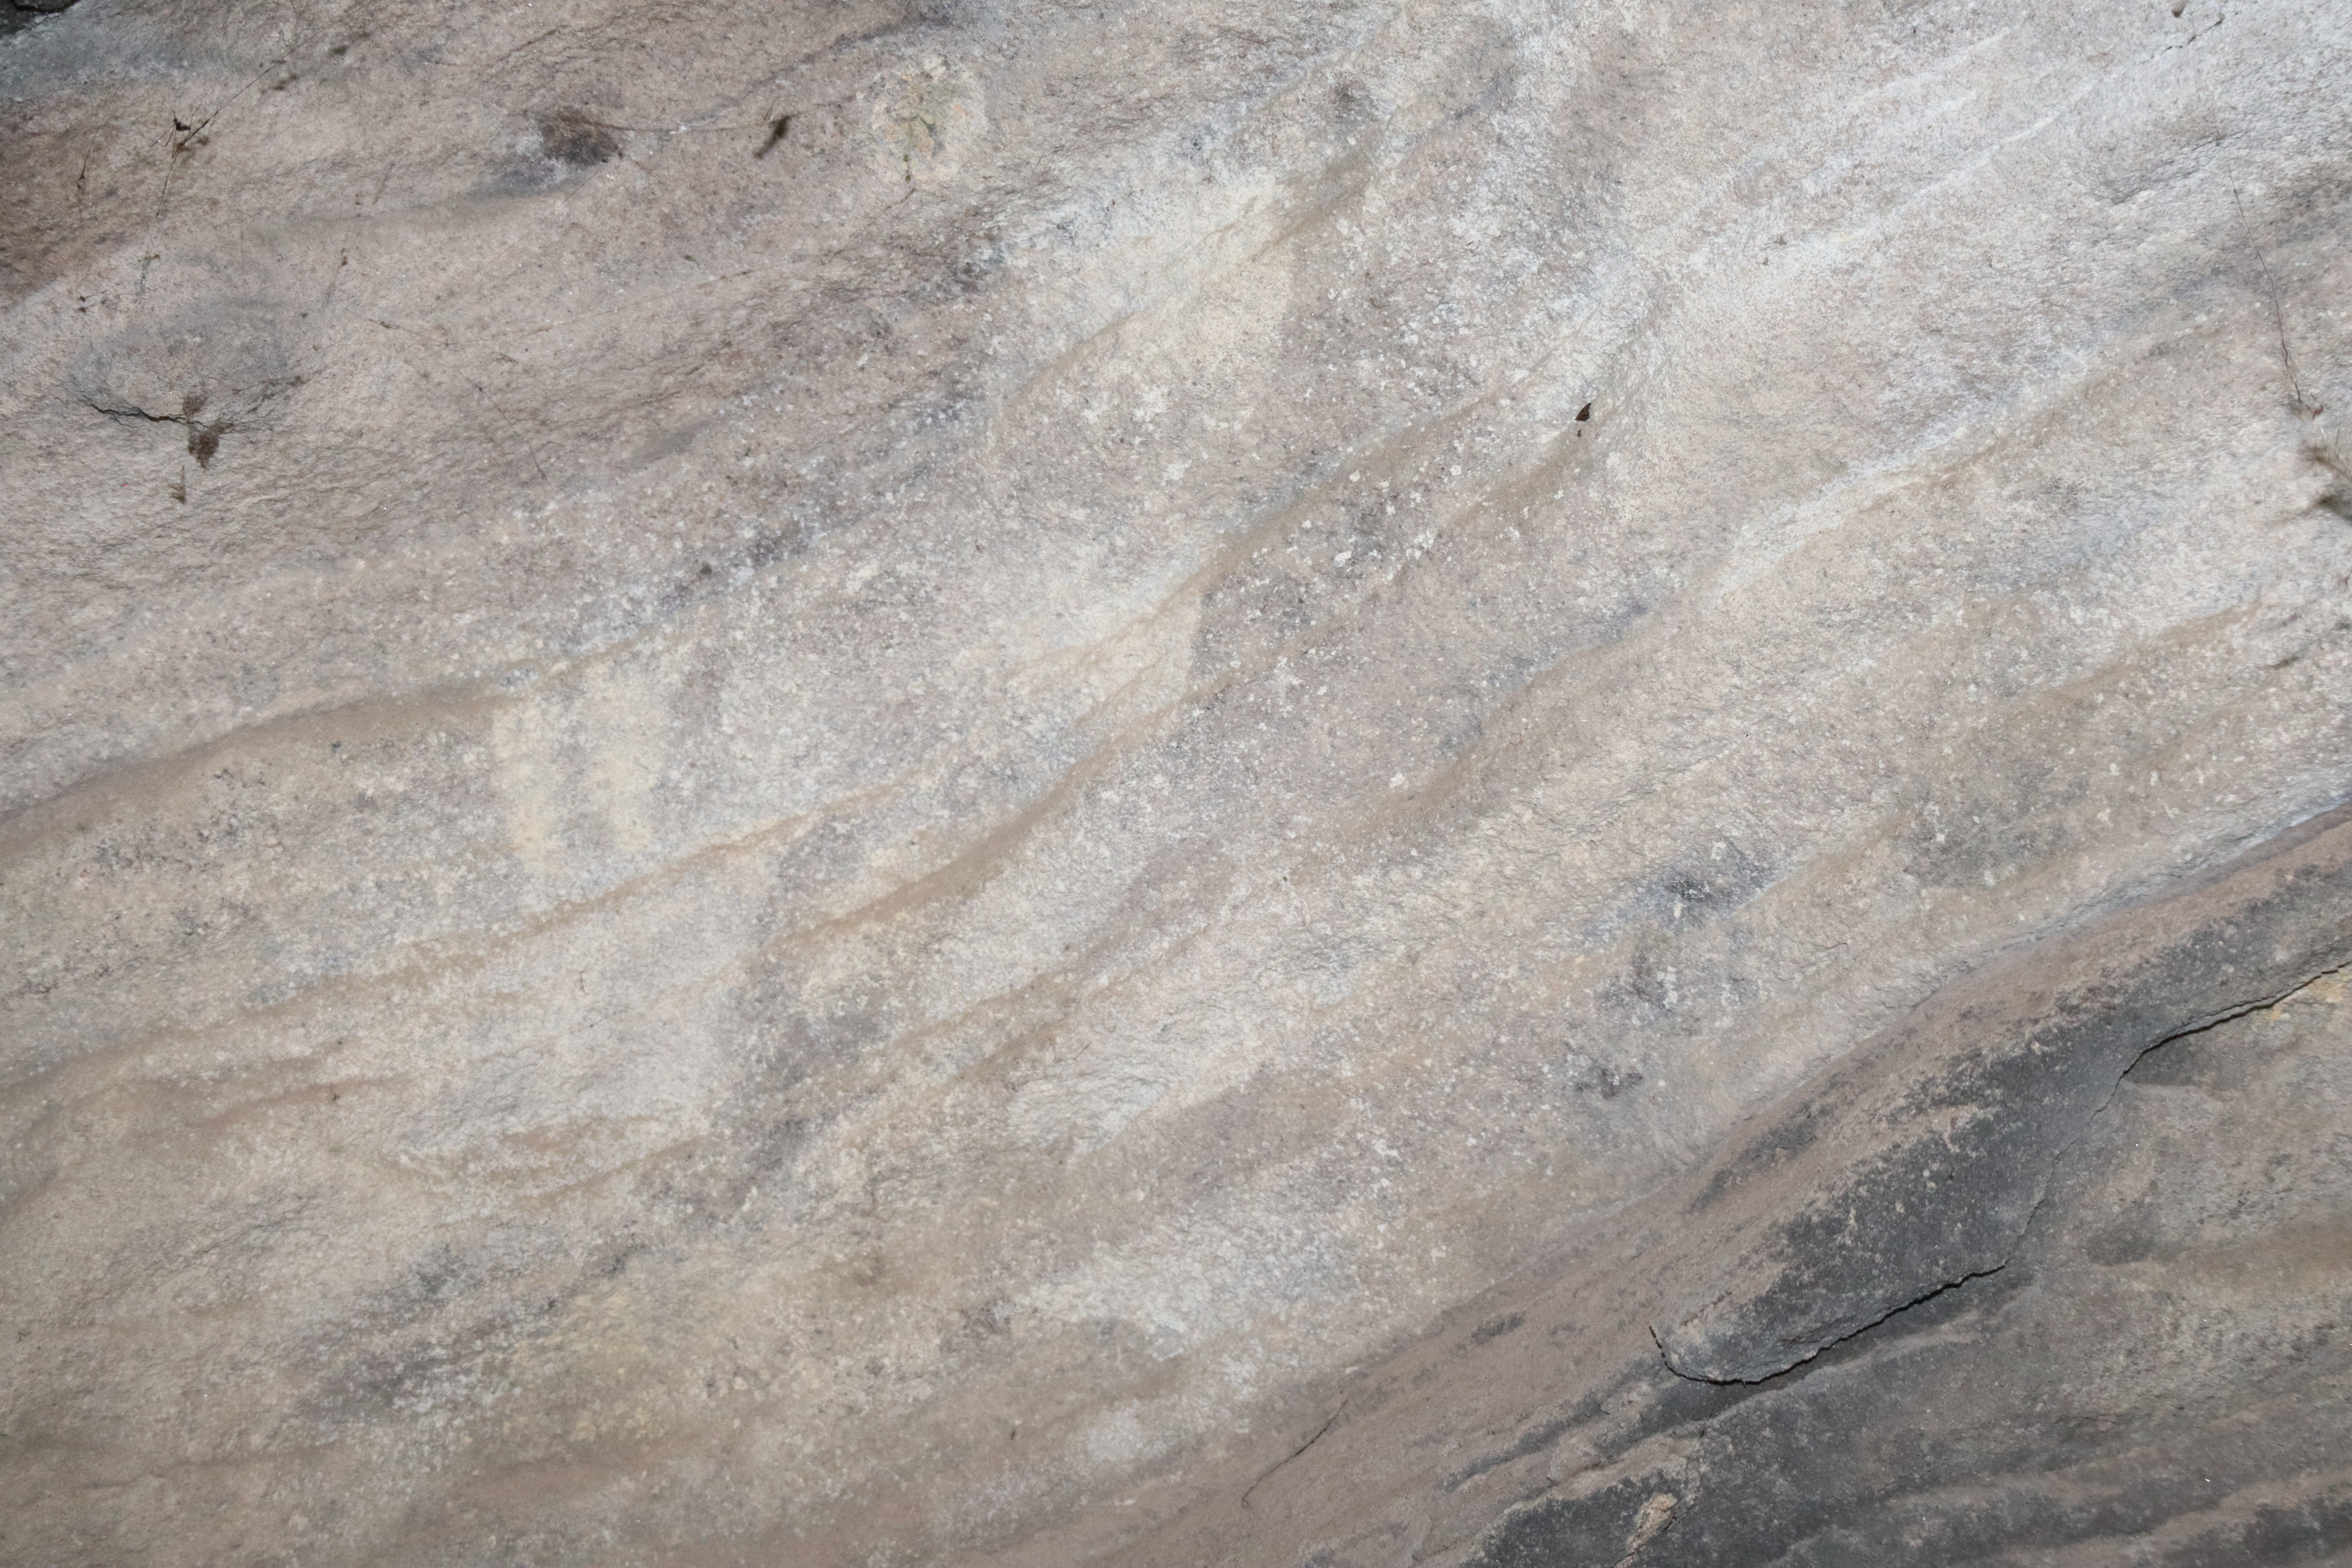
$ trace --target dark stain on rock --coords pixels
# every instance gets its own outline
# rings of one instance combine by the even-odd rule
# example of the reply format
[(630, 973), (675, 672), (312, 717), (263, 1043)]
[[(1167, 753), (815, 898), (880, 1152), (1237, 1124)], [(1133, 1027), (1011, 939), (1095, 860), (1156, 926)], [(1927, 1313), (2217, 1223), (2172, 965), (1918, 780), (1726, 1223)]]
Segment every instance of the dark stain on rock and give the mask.
[(1715, 844), (1705, 857), (1690, 856), (1643, 885), (1637, 898), (1639, 907), (1660, 925), (1670, 928), (1717, 919), (1745, 904), (1771, 884), (1774, 874), (1770, 865), (1728, 838)]
[(1580, 1094), (1599, 1094), (1603, 1100), (1611, 1100), (1644, 1082), (1644, 1074), (1616, 1061), (1588, 1057), (1580, 1053), (1570, 1052), (1566, 1063), (1566, 1083), (1570, 1091)]
[(1672, 1506), (1654, 1503), (1653, 1498), (1664, 1497), (1679, 1502), (1679, 1493), (1660, 1489), (1654, 1475), (1633, 1476), (1586, 1497), (1545, 1499), (1507, 1516), (1486, 1538), (1470, 1562), (1474, 1568), (1559, 1568), (1564, 1564), (1618, 1564), (1648, 1542), (1636, 1540), (1643, 1524)]
[(454, 1249), (446, 1244), (436, 1244), (419, 1259), (411, 1274), (409, 1290), (415, 1300), (427, 1303), (437, 1302), (469, 1284), (468, 1272)]
[(587, 110), (574, 107), (555, 108), (541, 117), (538, 126), (543, 155), (559, 162), (581, 168), (606, 163), (621, 155), (622, 146), (613, 129), (591, 115)]
[(235, 426), (227, 420), (202, 423), (192, 419), (188, 423), (187, 450), (198, 462), (200, 468), (208, 469), (212, 459), (217, 454), (222, 436)]
[(1601, 998), (1642, 1023), (1654, 1023), (1674, 1011), (1678, 998), (1675, 968), (1647, 944), (1636, 949), (1624, 971), (1611, 979), (1601, 989)]
[(5, 36), (70, 9), (77, 0), (0, 0), (0, 36)]
[(617, 1278), (626, 1272), (632, 1260), (651, 1249), (648, 1243), (633, 1238), (616, 1245), (604, 1259), (596, 1266), (595, 1272), (600, 1278), (610, 1279)]
[(1802, 1103), (1789, 1115), (1756, 1134), (1719, 1164), (1687, 1212), (1694, 1215), (1712, 1206), (1730, 1192), (1775, 1171), (1807, 1151), (1818, 1138), (1827, 1106), (1818, 1100)]
[(1523, 1326), (1525, 1320), (1524, 1312), (1512, 1312), (1488, 1321), (1472, 1331), (1467, 1342), (1471, 1348), (1482, 1346)]

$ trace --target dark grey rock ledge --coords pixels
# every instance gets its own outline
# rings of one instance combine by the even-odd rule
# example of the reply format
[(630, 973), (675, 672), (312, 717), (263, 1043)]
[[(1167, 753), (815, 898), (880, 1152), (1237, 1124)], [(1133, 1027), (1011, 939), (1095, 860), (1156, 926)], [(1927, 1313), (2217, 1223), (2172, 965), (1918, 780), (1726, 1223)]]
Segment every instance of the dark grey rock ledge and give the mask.
[(0, 37), (15, 32), (46, 16), (62, 13), (73, 5), (77, 0), (0, 0)]
[(1130, 1563), (1539, 1565), (2298, 1563), (2352, 1560), (2352, 985), (2334, 973), (2352, 953), (2352, 812), (2335, 811), (2210, 877), (1990, 966), (1944, 991), (1855, 1059), (1763, 1116), (1690, 1180), (1629, 1212), (1548, 1276), (1492, 1294), (1435, 1337), (1329, 1390), (1252, 1450), (1149, 1488), (1117, 1523), (1084, 1520), (1053, 1548)]

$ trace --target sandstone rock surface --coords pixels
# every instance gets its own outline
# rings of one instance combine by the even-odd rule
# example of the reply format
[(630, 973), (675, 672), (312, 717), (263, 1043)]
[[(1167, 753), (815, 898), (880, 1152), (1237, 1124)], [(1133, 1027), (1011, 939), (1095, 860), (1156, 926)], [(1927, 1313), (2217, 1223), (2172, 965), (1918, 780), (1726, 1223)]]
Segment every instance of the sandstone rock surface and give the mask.
[[(2342, 1292), (2340, 1108), (2335, 991), (2166, 1047), (2091, 1121), (2137, 1049), (2341, 963), (2316, 912), (2259, 954), (2198, 900), (2320, 852), (2351, 782), (2352, 15), (2328, 0), (1867, 0), (1838, 6), (1579, 0), (714, 0), (709, 5), (86, 1), (0, 37), (0, 1559), (16, 1563), (919, 1562), (1045, 1550), (1170, 1563), (1333, 1544), (1315, 1520), (1232, 1522), (1269, 1444), (1356, 1454), (1402, 1509), (1427, 1478), (1346, 1447), (1333, 1405), (1459, 1343), (1464, 1305), (1570, 1283), (1609, 1237), (1874, 1061), (1974, 982), (2154, 919), (2189, 923), (2129, 952), (2229, 953), (2250, 993), (2183, 956), (2065, 1003), (2082, 1074), (2003, 1101), (1954, 1068), (1991, 1158), (2031, 1177), (1933, 1235), (1873, 1228), (1824, 1267), (1782, 1226), (1846, 1166), (1756, 1199), (1738, 1235), (1621, 1320), (1489, 1336), (1523, 1387), (1672, 1392), (1604, 1510), (1535, 1448), (1361, 1550), (1541, 1556), (1775, 1539), (1656, 1479), (1723, 1458), (1686, 1421), (1727, 1421), (1759, 1478), (1838, 1379), (1967, 1378), (2021, 1310), (2076, 1323), (2274, 1171), (2293, 1192), (2235, 1220), (2242, 1289), (2210, 1308), (2276, 1317), (2275, 1358), (2324, 1352)], [(1967, 1548), (2088, 1552), (2282, 1510), (2280, 1561), (2342, 1545), (2340, 1485), (2276, 1458), (2154, 1514)], [(2298, 1396), (2243, 1353), (2207, 1414), (2267, 1423)], [(1925, 1147), (1899, 1100), (1838, 1102), (1890, 1149)], [(2136, 1415), (2057, 1399), (2101, 1465)], [(1887, 1311), (1999, 1258), (1907, 1336)], [(2290, 1157), (2175, 1180), (2219, 1139)], [(1806, 1481), (1822, 1498), (1887, 1499), (1848, 1470)], [(1914, 1431), (1865, 1400), (1857, 1433)]]
[(1159, 1479), (1123, 1513), (1097, 1510), (1001, 1560), (1535, 1568), (1587, 1563), (1811, 1565), (2337, 1563), (2352, 1552), (2352, 1354), (2341, 1329), (2352, 1303), (2352, 1029), (2343, 960), (2352, 953), (2352, 811), (2338, 810), (2230, 870), (1959, 980), (1819, 1083), (1759, 1114), (1705, 1167), (1592, 1227), (1570, 1258), (1496, 1289), (1384, 1365), (1315, 1390), (1264, 1440), (1189, 1478)]

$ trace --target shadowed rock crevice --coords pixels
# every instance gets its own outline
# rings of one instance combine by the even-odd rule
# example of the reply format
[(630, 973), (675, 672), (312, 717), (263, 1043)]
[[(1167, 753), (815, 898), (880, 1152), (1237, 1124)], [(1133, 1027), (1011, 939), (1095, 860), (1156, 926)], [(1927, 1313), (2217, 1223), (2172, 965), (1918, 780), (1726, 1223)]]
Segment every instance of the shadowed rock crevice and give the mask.
[(1806, 1364), (1824, 1352), (1842, 1347), (1894, 1322), (1898, 1332), (1919, 1321), (1906, 1316), (1932, 1307), (1950, 1292), (1979, 1280), (1993, 1278), (2009, 1266), (2006, 1257), (1997, 1263), (1938, 1284), (1866, 1324), (1822, 1344), (1789, 1367), (1753, 1377), (1710, 1377), (1677, 1367), (1663, 1339), (1653, 1325), (1653, 1337), (1659, 1344), (1661, 1361), (1669, 1372), (1685, 1380), (1721, 1387), (1754, 1386), (1770, 1384), (1783, 1377), (1801, 1375)]

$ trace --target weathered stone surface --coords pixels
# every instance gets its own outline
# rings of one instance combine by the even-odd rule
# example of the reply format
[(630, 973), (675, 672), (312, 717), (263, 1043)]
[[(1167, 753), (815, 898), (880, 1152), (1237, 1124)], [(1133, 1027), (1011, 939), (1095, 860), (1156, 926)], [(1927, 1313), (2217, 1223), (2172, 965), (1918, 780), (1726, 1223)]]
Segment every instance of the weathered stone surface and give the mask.
[[(1426, 1342), (1312, 1396), (1303, 1444), (1285, 1433), (1145, 1493), (1138, 1519), (1088, 1515), (1003, 1561), (1465, 1565), (1972, 1563), (2308, 1563), (2352, 1554), (2352, 1351), (2342, 1331), (2352, 1300), (2352, 811), (2339, 811), (2223, 874), (1970, 974), (1808, 1089), (1765, 1111), (1713, 1163), (1599, 1225), (1571, 1258), (1489, 1294)], [(1679, 1356), (1673, 1305), (1697, 1291), (1726, 1331)], [(1741, 1364), (1722, 1379), (1689, 1375), (1685, 1361), (1763, 1345), (1784, 1371)], [(1825, 1344), (1820, 1306), (1860, 1299), (1897, 1303)], [(2019, 1093), (2021, 1061), (2060, 1089), (2035, 1102)], [(1954, 1258), (1945, 1237), (1988, 1245)]]
[(1675, 1226), (1696, 1262), (1697, 1282), (1675, 1285), (1652, 1331), (1675, 1373), (1712, 1381), (1761, 1382), (1936, 1292), (2002, 1268), (2045, 1195), (2048, 1173), (2150, 1043), (2209, 1026), (2277, 999), (2352, 956), (2352, 817), (2341, 809), (2284, 836), (2226, 876), (1971, 975), (1754, 1129), (1733, 1136)]
[[(2042, 1246), (2023, 1194), (2108, 1180), (2051, 1142), (2130, 1047), (2139, 992), (2066, 1014), (2098, 1065), (2048, 1101), (2019, 1086), (1970, 1150), (2035, 1150), (1984, 1226), (1790, 1254), (1789, 1169), (1700, 1215), (1656, 1207), (1801, 1086), (1854, 1082), (1924, 1000), (2271, 844), (2347, 797), (2352, 498), (2343, 473), (2352, 17), (2323, 0), (1784, 5), (1344, 0), (455, 5), (86, 0), (0, 37), (0, 1556), (13, 1562), (924, 1561), (1055, 1539), (1147, 1558), (1337, 1537), (1293, 1511), (1307, 1459), (1244, 1478), (1250, 1530), (1221, 1535), (1213, 1489), (1269, 1445), (1350, 1453), (1369, 1368), (1491, 1290), (1656, 1213), (1655, 1269), (1703, 1223), (1730, 1226), (1719, 1274), (1659, 1274), (1607, 1320), (1475, 1311), (1522, 1389), (1578, 1386), (1606, 1405), (1560, 1429), (1623, 1467), (1625, 1516), (1553, 1511), (1557, 1530), (1701, 1541), (1633, 1492), (1717, 1410), (1763, 1422), (1874, 1364), (1893, 1321), (1753, 1387), (1674, 1375), (1761, 1375), (1996, 1253)], [(1503, 1552), (1502, 1510), (1547, 1493), (1552, 1439), (1439, 1490), (1411, 1551)], [(1413, 1453), (1323, 1491), (1358, 1500), (1476, 1457)], [(1918, 1127), (1865, 1096), (1838, 1122), (1916, 1149)], [(1936, 1310), (2028, 1299), (2015, 1261)], [(1443, 1370), (1415, 1397), (1475, 1405)]]

